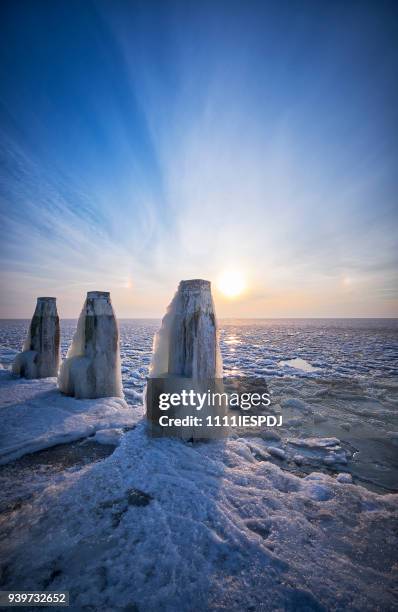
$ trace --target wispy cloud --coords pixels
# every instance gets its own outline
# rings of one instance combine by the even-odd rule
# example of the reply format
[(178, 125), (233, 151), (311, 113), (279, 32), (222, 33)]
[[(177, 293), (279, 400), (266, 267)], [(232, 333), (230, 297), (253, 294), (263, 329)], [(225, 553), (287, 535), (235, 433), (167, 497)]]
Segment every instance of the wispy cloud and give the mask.
[[(392, 179), (396, 153), (385, 122), (386, 101), (373, 93), (375, 84), (357, 76), (370, 53), (366, 36), (385, 34), (364, 18), (362, 29), (339, 45), (344, 27), (331, 13), (327, 37), (316, 31), (316, 15), (297, 26), (285, 23), (286, 35), (275, 33), (275, 24), (286, 17), (276, 9), (266, 16), (261, 5), (254, 11), (207, 6), (185, 9), (178, 3), (155, 14), (150, 3), (140, 11), (102, 2), (86, 10), (73, 48), (58, 48), (55, 32), (35, 31), (39, 47), (30, 70), (37, 71), (44, 54), (44, 75), (35, 74), (44, 89), (39, 94), (19, 65), (19, 81), (11, 78), (3, 98), (3, 147), (0, 153), (7, 163), (1, 181), (1, 236), (3, 316), (27, 316), (37, 293), (56, 293), (66, 316), (75, 316), (86, 289), (111, 289), (120, 316), (160, 315), (180, 278), (201, 276), (215, 280), (224, 269), (239, 268), (248, 280), (248, 290), (241, 300), (228, 303), (218, 296), (220, 314), (246, 316), (393, 314), (397, 244), (395, 194)], [(379, 60), (385, 71), (377, 77), (379, 90), (386, 86), (393, 68), (386, 41), (380, 40)], [(360, 106), (349, 79), (357, 79), (358, 94), (369, 96)], [(72, 27), (72, 15), (67, 10), (62, 29), (68, 33)], [(21, 101), (21, 92), (31, 89), (33, 98)], [(71, 60), (81, 56), (82, 65), (70, 66)], [(357, 58), (347, 71), (347, 56)], [(69, 66), (63, 75), (57, 73), (58, 66)]]

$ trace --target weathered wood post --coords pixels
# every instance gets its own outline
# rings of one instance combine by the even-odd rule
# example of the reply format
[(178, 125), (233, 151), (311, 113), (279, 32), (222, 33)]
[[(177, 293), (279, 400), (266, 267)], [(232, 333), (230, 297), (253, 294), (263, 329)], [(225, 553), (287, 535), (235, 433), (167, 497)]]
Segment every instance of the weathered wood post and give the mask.
[(56, 298), (52, 297), (38, 297), (36, 307), (23, 348), (23, 351), (16, 356), (11, 370), (15, 374), (28, 379), (51, 377), (57, 376), (60, 358), (60, 327), (56, 304)]
[[(199, 392), (220, 391), (222, 384), (222, 364), (215, 311), (211, 290), (211, 285), (209, 281), (199, 279), (180, 281), (178, 289), (162, 321), (160, 329), (155, 338), (147, 390), (146, 406), (148, 420), (157, 425), (161, 413), (156, 404), (160, 393), (185, 390)], [(204, 438), (213, 437), (209, 428), (190, 427), (184, 427), (179, 431), (175, 428), (164, 430), (160, 435), (174, 435), (185, 438)], [(197, 415), (193, 406), (169, 409), (168, 414), (176, 418), (182, 418), (188, 414)], [(213, 406), (206, 404), (201, 410), (200, 416), (203, 420), (208, 414), (214, 414)], [(222, 407), (219, 413), (224, 411)]]
[(114, 314), (109, 292), (89, 291), (87, 295), (72, 342), (66, 357), (61, 366), (58, 381), (59, 387), (62, 393), (79, 398), (95, 398), (116, 396), (120, 397), (123, 395), (121, 377), (118, 325)]
[(155, 338), (150, 374), (154, 377), (166, 374), (189, 377), (195, 380), (203, 380), (216, 378), (222, 376), (222, 361), (219, 346), (215, 310), (211, 292), (211, 285), (209, 281), (198, 279), (180, 282), (178, 289), (162, 321), (161, 327)]

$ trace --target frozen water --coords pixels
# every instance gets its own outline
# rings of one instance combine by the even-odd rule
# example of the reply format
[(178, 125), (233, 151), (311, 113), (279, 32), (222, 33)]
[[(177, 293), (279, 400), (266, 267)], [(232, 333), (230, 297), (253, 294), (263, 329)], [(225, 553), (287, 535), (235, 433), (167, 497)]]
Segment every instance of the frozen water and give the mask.
[[(397, 422), (398, 390), (398, 321), (383, 319), (315, 320), (249, 320), (219, 321), (220, 341), (224, 370), (227, 375), (265, 376), (273, 393), (273, 406), (281, 408), (282, 412), (291, 423), (289, 438), (316, 437), (338, 437), (348, 459), (348, 468), (356, 480), (378, 491), (398, 490)], [(153, 338), (160, 325), (160, 320), (121, 320), (119, 324), (122, 378), (126, 401), (133, 406), (142, 407), (143, 393), (151, 357)], [(0, 322), (0, 364), (7, 368), (22, 345), (27, 332), (29, 321), (9, 320)], [(62, 320), (61, 325), (61, 350), (64, 357), (71, 342), (76, 326), (76, 320)], [(316, 367), (316, 371), (288, 370), (278, 362), (301, 357)], [(311, 469), (313, 462), (322, 463), (325, 470), (334, 469), (333, 465), (323, 464), (324, 450), (311, 458), (305, 457), (303, 469)], [(292, 460), (285, 462), (284, 469), (292, 469), (293, 456), (288, 444), (286, 449)], [(301, 449), (296, 449), (296, 455), (302, 455)], [(262, 436), (276, 433), (265, 431)]]
[(297, 357), (293, 359), (285, 360), (280, 361), (278, 365), (301, 370), (305, 372), (314, 372), (318, 369), (316, 368), (315, 368), (309, 363), (305, 360)]
[[(296, 370), (293, 374), (298, 378), (354, 378), (375, 383), (383, 387), (386, 396), (398, 390), (398, 319), (337, 319), (271, 320), (220, 320), (219, 325), (224, 374), (241, 372), (247, 376), (259, 375), (286, 376), (286, 369), (279, 365), (280, 361), (298, 358), (304, 359), (317, 370), (312, 372)], [(134, 380), (145, 379), (151, 357), (154, 334), (160, 327), (160, 320), (119, 320), (123, 386)], [(29, 320), (0, 320), (0, 346), (8, 350), (20, 351), (27, 333)], [(61, 320), (61, 350), (64, 357), (71, 342), (76, 326), (76, 320)]]
[[(14, 414), (15, 433), (9, 429), (7, 438), (20, 435), (20, 444), (31, 443), (36, 430), (39, 440), (44, 431), (57, 435), (72, 430), (95, 436), (104, 450), (101, 461), (76, 461), (76, 455), (83, 447), (76, 441), (71, 462), (58, 446), (0, 467), (1, 589), (70, 590), (74, 610), (163, 610), (167, 612), (200, 610), (391, 610), (397, 608), (396, 581), (398, 534), (398, 495), (376, 493), (357, 484), (362, 482), (381, 491), (396, 490), (397, 424), (397, 326), (391, 322), (275, 322), (221, 323), (221, 347), (226, 371), (268, 377), (274, 407), (287, 411), (292, 420), (301, 420), (279, 435), (269, 431), (237, 432), (228, 439), (198, 445), (147, 437), (142, 407), (142, 398), (157, 321), (121, 321), (122, 375), (128, 406), (119, 398), (79, 401), (58, 394), (54, 379), (31, 381), (12, 379), (9, 371), (0, 371), (1, 422), (10, 428)], [(1, 363), (9, 368), (13, 351), (19, 351), (29, 322), (7, 321), (0, 324)], [(299, 356), (320, 370), (290, 374), (277, 362)], [(62, 351), (64, 355), (77, 322), (62, 322)], [(48, 466), (61, 455), (62, 469)], [(28, 428), (21, 430), (21, 409)], [(347, 463), (323, 463), (346, 458)]]
[(144, 421), (132, 431), (126, 433), (113, 454), (102, 461), (60, 473), (45, 486), (38, 484), (28, 499), (10, 497), (7, 510), (0, 518), (2, 537), (2, 589), (13, 590), (23, 585), (24, 589), (69, 590), (74, 610), (141, 610), (190, 612), (194, 610), (341, 610), (366, 611), (395, 609), (397, 602), (395, 594), (398, 506), (398, 495), (380, 496), (363, 488), (318, 472), (302, 478), (282, 470), (257, 454), (249, 440), (243, 438), (192, 445), (169, 439), (153, 439), (146, 435)]
[(130, 406), (121, 398), (105, 398), (98, 400), (78, 400), (62, 395), (57, 388), (55, 378), (28, 380), (12, 378), (8, 372), (1, 370), (0, 375), (0, 413), (1, 419), (0, 442), (0, 465), (29, 453), (59, 444), (76, 440), (95, 434), (99, 430), (132, 426), (141, 413), (135, 415)]

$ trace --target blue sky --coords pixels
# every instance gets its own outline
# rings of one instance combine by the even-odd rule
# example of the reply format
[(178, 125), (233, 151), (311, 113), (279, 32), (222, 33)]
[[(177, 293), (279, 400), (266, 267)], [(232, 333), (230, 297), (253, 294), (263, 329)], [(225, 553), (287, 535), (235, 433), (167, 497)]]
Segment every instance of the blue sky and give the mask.
[[(1, 317), (30, 317), (37, 295), (57, 295), (61, 317), (77, 317), (87, 290), (109, 289), (119, 317), (161, 317), (180, 279), (200, 277), (212, 280), (218, 313), (222, 316), (397, 316), (397, 127), (398, 9), (395, 2), (294, 2), (203, 2), (3, 0), (0, 39), (1, 63), (0, 119), (1, 139)], [(224, 274), (243, 279), (244, 291), (232, 299), (217, 289)]]

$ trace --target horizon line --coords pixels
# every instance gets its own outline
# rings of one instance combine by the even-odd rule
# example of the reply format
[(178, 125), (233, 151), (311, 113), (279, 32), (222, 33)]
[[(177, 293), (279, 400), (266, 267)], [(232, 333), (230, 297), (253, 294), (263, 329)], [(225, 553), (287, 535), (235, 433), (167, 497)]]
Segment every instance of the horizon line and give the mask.
[[(388, 320), (398, 320), (398, 313), (397, 316), (390, 317), (386, 316), (313, 316), (297, 317), (293, 316), (289, 317), (277, 317), (273, 316), (265, 317), (217, 317), (218, 321), (239, 320), (253, 321), (272, 320), (312, 320), (310, 319), (325, 320), (371, 320), (379, 319)], [(127, 321), (140, 320), (155, 321), (162, 320), (164, 315), (157, 317), (115, 317), (119, 320)], [(29, 320), (33, 317), (1, 317), (0, 321), (22, 321)], [(71, 321), (78, 320), (79, 316), (75, 317), (60, 317), (60, 321)]]

